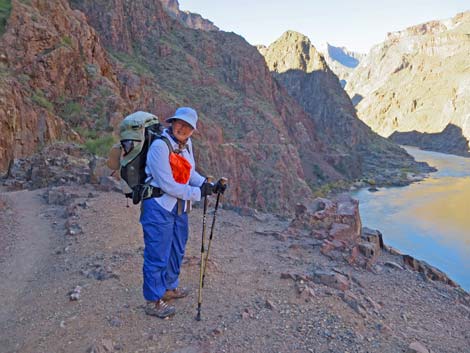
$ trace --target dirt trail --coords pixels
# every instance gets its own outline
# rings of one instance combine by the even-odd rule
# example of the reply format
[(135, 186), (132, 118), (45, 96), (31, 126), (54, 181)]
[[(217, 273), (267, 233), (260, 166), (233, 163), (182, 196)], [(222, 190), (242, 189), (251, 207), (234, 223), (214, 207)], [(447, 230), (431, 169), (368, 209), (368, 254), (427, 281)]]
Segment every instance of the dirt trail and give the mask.
[[(344, 261), (328, 259), (320, 253), (318, 243), (311, 237), (292, 236), (284, 232), (288, 222), (269, 215), (260, 218), (241, 216), (235, 212), (223, 209), (219, 211), (203, 297), (202, 322), (195, 321), (199, 272), (201, 209), (196, 208), (190, 215), (191, 231), (180, 282), (192, 290), (189, 297), (174, 303), (177, 309), (176, 315), (167, 321), (144, 315), (142, 292), (142, 232), (138, 221), (139, 207), (128, 207), (119, 193), (102, 193), (82, 187), (65, 191), (75, 195), (69, 201), (77, 206), (69, 207), (48, 205), (39, 198), (42, 191), (5, 194), (12, 209), (1, 212), (0, 245), (4, 243), (5, 234), (16, 237), (4, 254), (0, 251), (0, 353), (107, 353), (112, 352), (219, 353), (223, 352), (244, 353), (266, 352), (313, 353), (404, 353), (412, 341), (419, 341), (436, 353), (463, 353), (470, 344), (470, 307), (456, 290), (441, 283), (425, 281), (420, 275), (397, 266), (390, 268), (384, 264), (388, 261), (399, 262), (398, 258), (388, 253), (382, 255), (373, 271), (352, 267)], [(350, 280), (350, 289), (345, 292), (325, 285), (292, 278), (284, 274), (309, 274), (317, 270), (333, 270), (347, 275)], [(77, 221), (81, 230), (74, 235), (66, 234), (64, 215)], [(78, 301), (70, 301), (69, 292), (78, 286), (82, 288)]]
[(2, 250), (0, 261), (0, 276), (1, 280), (0, 293), (0, 331), (3, 337), (0, 341), (1, 350), (8, 350), (18, 346), (21, 335), (17, 335), (13, 332), (18, 328), (18, 323), (22, 321), (24, 312), (22, 306), (34, 306), (35, 298), (48, 283), (40, 281), (44, 273), (49, 271), (53, 245), (57, 240), (57, 233), (51, 226), (50, 222), (46, 219), (47, 215), (44, 211), (44, 205), (39, 192), (21, 191), (0, 194), (9, 209), (2, 217), (1, 234), (1, 243), (7, 245)]

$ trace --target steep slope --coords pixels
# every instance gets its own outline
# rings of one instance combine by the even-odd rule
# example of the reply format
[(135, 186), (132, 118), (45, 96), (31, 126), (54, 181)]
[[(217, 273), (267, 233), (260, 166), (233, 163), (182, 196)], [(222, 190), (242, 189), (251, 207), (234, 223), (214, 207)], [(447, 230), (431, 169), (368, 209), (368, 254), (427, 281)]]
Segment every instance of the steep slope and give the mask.
[(70, 128), (74, 128), (83, 135), (110, 132), (123, 115), (141, 106), (146, 106), (150, 109), (157, 110), (157, 104), (152, 102), (151, 93), (157, 89), (157, 85), (153, 81), (125, 69), (123, 64), (115, 62), (101, 45), (100, 39), (94, 29), (90, 27), (84, 14), (79, 11), (73, 11), (66, 0), (52, 1), (12, 1), (12, 8), (4, 34), (0, 39), (0, 46), (2, 54), (0, 66), (2, 74), (0, 78), (1, 95), (0, 116), (0, 172), (5, 174), (12, 159), (30, 155), (45, 145), (54, 141), (73, 138), (80, 141), (80, 137)]
[[(91, 25), (99, 32), (105, 46), (116, 58), (125, 55), (138, 59), (162, 88), (162, 92), (156, 92), (155, 101), (162, 95), (170, 96), (170, 100), (195, 107), (201, 115), (200, 135), (196, 136), (198, 158), (203, 172), (227, 176), (233, 179), (230, 201), (238, 206), (248, 205), (263, 209), (287, 210), (301, 198), (312, 195), (305, 181), (312, 186), (321, 184), (311, 166), (321, 169), (327, 180), (339, 179), (343, 176), (325, 161), (328, 150), (318, 140), (313, 122), (305, 113), (273, 80), (262, 58), (257, 51), (238, 35), (216, 31), (206, 32), (185, 28), (168, 16), (158, 1), (112, 2), (106, 6), (92, 1), (74, 2), (75, 6), (86, 13)], [(123, 45), (123, 41), (114, 38), (130, 38), (129, 45)], [(121, 19), (121, 23), (110, 23), (112, 18)], [(115, 31), (117, 27), (120, 31), (119, 36)], [(301, 148), (306, 145), (310, 148)]]
[(470, 140), (470, 67), (469, 63), (470, 47), (470, 10), (445, 21), (434, 21), (411, 27), (401, 31), (389, 34), (385, 42), (374, 47), (350, 78), (346, 88), (350, 96), (358, 95), (364, 97), (357, 106), (359, 117), (382, 136), (387, 136), (396, 131), (403, 132), (415, 130), (419, 132), (434, 133), (441, 132), (450, 123), (461, 128), (464, 137)]
[[(242, 38), (234, 34), (214, 31), (208, 32), (190, 29), (168, 15), (160, 2), (155, 0), (94, 2), (90, 1), (73, 1), (73, 10), (65, 0), (48, 1), (12, 2), (12, 11), (0, 43), (7, 54), (2, 60), (6, 88), (15, 87), (7, 82), (16, 81), (20, 92), (11, 94), (10, 100), (2, 108), (11, 106), (19, 112), (28, 112), (24, 106), (31, 105), (31, 114), (17, 113), (16, 121), (12, 122), (10, 110), (4, 109), (0, 117), (3, 126), (2, 137), (2, 172), (6, 171), (11, 160), (32, 153), (44, 144), (73, 135), (72, 127), (86, 137), (95, 134), (108, 137), (123, 116), (136, 109), (151, 111), (162, 117), (169, 116), (178, 105), (192, 105), (200, 112), (201, 127), (196, 137), (199, 165), (203, 173), (228, 176), (232, 181), (229, 201), (235, 206), (247, 206), (284, 212), (292, 210), (292, 205), (311, 195), (311, 188), (345, 177), (337, 167), (330, 148), (319, 140), (314, 122), (271, 76), (261, 55)], [(43, 111), (47, 118), (42, 124), (47, 127), (58, 125), (44, 140), (40, 138), (43, 129), (39, 123), (30, 124), (28, 119)], [(20, 102), (14, 100), (23, 95), (27, 98)]]
[(352, 178), (364, 175), (378, 179), (381, 183), (398, 179), (391, 169), (410, 168), (417, 168), (412, 159), (404, 150), (375, 134), (362, 122), (357, 118), (354, 108), (348, 96), (342, 88), (337, 78), (327, 65), (323, 56), (316, 50), (307, 37), (297, 32), (287, 31), (276, 41), (267, 48), (260, 50), (264, 55), (269, 68), (273, 73), (274, 77), (280, 82), (314, 120), (320, 134), (325, 143), (336, 150), (341, 162), (336, 165), (345, 174)]

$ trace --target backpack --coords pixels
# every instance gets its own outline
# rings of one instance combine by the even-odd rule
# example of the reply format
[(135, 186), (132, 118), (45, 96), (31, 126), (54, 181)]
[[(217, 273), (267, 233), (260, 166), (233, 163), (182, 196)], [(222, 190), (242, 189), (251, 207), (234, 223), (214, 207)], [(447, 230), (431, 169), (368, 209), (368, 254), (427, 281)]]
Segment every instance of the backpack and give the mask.
[[(142, 200), (144, 192), (150, 181), (146, 182), (147, 176), (145, 172), (145, 168), (148, 150), (153, 141), (158, 138), (167, 139), (161, 136), (162, 130), (162, 126), (156, 116), (146, 112), (139, 111), (125, 117), (119, 126), (120, 134), (120, 143), (113, 146), (110, 152), (108, 160), (108, 165), (111, 169), (120, 170), (121, 186), (123, 192), (127, 198), (131, 198), (134, 204), (138, 204)], [(172, 152), (171, 145), (168, 140), (167, 144)]]

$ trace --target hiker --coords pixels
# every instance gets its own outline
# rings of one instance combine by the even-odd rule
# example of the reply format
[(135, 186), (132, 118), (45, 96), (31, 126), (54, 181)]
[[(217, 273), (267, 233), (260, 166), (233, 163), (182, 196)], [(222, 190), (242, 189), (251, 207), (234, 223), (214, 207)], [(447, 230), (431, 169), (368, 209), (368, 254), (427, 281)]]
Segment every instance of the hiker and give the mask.
[[(144, 236), (143, 294), (147, 304), (145, 312), (149, 315), (164, 318), (175, 314), (175, 307), (168, 304), (169, 300), (186, 297), (189, 293), (187, 289), (179, 286), (178, 279), (188, 237), (188, 213), (191, 208), (191, 201), (199, 201), (213, 192), (215, 185), (209, 182), (195, 170), (195, 163), (190, 136), (196, 131), (198, 116), (194, 109), (187, 107), (181, 107), (176, 110), (175, 115), (165, 120), (172, 125), (163, 131), (162, 136), (169, 140), (157, 139), (151, 144), (147, 156), (145, 171), (150, 180), (150, 186), (159, 192), (150, 192), (144, 197), (140, 221), (142, 225)], [(174, 153), (170, 154), (168, 142), (170, 142)]]

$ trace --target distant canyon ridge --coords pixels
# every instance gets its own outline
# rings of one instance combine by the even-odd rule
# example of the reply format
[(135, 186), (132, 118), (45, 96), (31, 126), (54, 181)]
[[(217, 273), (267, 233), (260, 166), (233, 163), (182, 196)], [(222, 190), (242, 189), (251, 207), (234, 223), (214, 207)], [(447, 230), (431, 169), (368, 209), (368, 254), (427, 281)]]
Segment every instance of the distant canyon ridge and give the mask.
[(432, 150), (469, 156), (470, 120), (470, 10), (447, 20), (433, 21), (410, 27), (402, 31), (389, 33), (386, 41), (373, 47), (369, 53), (347, 78), (346, 90), (356, 105), (359, 118), (382, 136), (391, 136), (392, 140)]
[[(470, 156), (469, 146), (470, 134), (470, 67), (469, 63), (470, 51), (470, 10), (447, 20), (436, 20), (410, 27), (401, 31), (389, 33), (385, 41), (373, 47), (368, 54), (357, 53), (342, 47), (337, 47), (327, 43), (318, 49), (323, 56), (329, 68), (334, 72), (349, 95), (357, 110), (358, 117), (379, 134), (401, 144), (412, 145), (425, 149), (465, 156)], [(263, 53), (265, 49), (259, 45), (259, 50)]]

